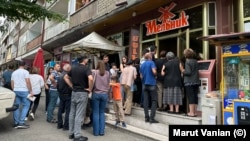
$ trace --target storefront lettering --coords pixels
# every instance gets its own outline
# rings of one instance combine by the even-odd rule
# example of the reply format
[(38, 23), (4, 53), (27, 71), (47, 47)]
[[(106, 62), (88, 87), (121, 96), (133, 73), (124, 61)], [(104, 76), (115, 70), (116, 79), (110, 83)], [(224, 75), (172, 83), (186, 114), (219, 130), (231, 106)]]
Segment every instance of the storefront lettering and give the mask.
[[(184, 27), (189, 26), (188, 17), (188, 15), (186, 15), (185, 11), (181, 11), (180, 16), (180, 17), (176, 19), (172, 19), (176, 17), (176, 15), (170, 11), (177, 5), (175, 3), (171, 3), (170, 5), (165, 8), (160, 7), (158, 11), (162, 13), (162, 14), (158, 19), (154, 19), (149, 21), (145, 23), (146, 29), (147, 27), (147, 31), (146, 35), (150, 35), (155, 34), (172, 30)], [(159, 25), (157, 22), (157, 21), (161, 23)]]
[(139, 47), (139, 36), (134, 36), (136, 35), (132, 36), (132, 53), (131, 57), (133, 61), (136, 57), (138, 53), (137, 52), (137, 51)]

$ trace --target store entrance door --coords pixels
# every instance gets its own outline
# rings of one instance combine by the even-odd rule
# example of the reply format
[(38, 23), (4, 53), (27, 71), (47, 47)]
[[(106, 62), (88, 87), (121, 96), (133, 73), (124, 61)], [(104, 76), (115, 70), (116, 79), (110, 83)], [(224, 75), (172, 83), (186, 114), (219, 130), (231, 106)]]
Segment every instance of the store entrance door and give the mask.
[(170, 38), (159, 40), (159, 53), (163, 50), (165, 50), (167, 52), (171, 51), (172, 52), (176, 55), (177, 55), (177, 37), (174, 37)]

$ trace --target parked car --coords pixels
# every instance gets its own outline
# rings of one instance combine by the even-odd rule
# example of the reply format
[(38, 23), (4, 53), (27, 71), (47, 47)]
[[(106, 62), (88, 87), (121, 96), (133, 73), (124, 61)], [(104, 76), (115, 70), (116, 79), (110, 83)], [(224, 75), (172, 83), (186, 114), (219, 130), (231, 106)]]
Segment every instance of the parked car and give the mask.
[(3, 87), (0, 87), (0, 119), (2, 119), (6, 117), (10, 114), (10, 112), (14, 111), (19, 107), (15, 105), (14, 106), (15, 95), (16, 94), (12, 91)]

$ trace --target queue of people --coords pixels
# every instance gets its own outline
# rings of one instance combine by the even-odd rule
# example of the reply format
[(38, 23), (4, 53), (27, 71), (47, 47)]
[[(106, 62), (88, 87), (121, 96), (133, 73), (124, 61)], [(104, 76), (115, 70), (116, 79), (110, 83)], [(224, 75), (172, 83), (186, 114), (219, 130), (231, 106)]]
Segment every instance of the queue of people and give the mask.
[[(189, 112), (186, 112), (186, 116), (194, 117), (197, 116), (198, 92), (199, 85), (198, 65), (195, 52), (191, 49), (184, 49), (185, 62), (180, 59), (172, 52), (161, 51), (159, 60), (155, 58), (156, 46), (151, 46), (143, 50), (142, 59), (129, 60), (126, 56), (122, 57), (122, 62), (118, 68), (115, 63), (111, 63), (111, 68), (109, 65), (109, 58), (105, 55), (102, 60), (99, 60), (96, 68), (91, 70), (88, 66), (89, 58), (84, 55), (78, 58), (78, 63), (73, 65), (67, 64), (63, 66), (62, 71), (59, 64), (55, 64), (53, 68), (49, 68), (48, 72), (44, 80), (39, 74), (38, 68), (33, 67), (29, 73), (24, 67), (26, 62), (19, 61), (19, 68), (13, 72), (13, 67), (9, 67), (4, 76), (5, 87), (14, 91), (16, 95), (15, 104), (22, 105), (22, 110), (16, 110), (14, 113), (14, 128), (29, 129), (29, 125), (25, 124), (25, 120), (29, 117), (34, 120), (37, 107), (38, 107), (41, 94), (41, 89), (45, 87), (46, 100), (45, 105), (45, 109), (47, 116), (47, 122), (52, 123), (57, 123), (57, 129), (69, 130), (69, 138), (75, 141), (85, 141), (89, 139), (81, 134), (82, 125), (85, 124), (86, 119), (90, 119), (89, 123), (92, 124), (94, 136), (105, 136), (105, 112), (109, 112), (108, 107), (109, 102), (113, 103), (116, 119), (115, 126), (119, 126), (126, 127), (126, 117), (132, 115), (132, 105), (144, 108), (145, 121), (153, 124), (158, 122), (156, 119), (156, 111), (165, 111), (171, 114), (181, 114), (180, 108), (183, 104), (183, 98), (185, 94), (189, 102)], [(60, 100), (57, 117), (53, 117), (58, 97)], [(35, 97), (34, 102), (27, 99), (28, 95)], [(65, 113), (64, 120), (62, 114)]]

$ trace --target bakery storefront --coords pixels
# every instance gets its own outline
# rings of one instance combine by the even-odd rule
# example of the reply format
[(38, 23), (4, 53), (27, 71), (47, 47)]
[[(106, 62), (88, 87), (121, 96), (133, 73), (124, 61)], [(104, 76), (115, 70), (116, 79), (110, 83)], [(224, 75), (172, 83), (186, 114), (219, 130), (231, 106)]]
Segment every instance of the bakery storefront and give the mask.
[(195, 51), (200, 54), (202, 58), (207, 59), (211, 58), (215, 58), (215, 48), (209, 47), (209, 44), (195, 38), (207, 35), (214, 35), (216, 30), (216, 17), (215, 13), (216, 3), (214, 2), (207, 2), (199, 4), (193, 6), (188, 8), (174, 11), (178, 4), (178, 3), (173, 2), (164, 7), (164, 5), (157, 10), (159, 16), (144, 22), (141, 25), (141, 51), (151, 45), (155, 45), (158, 46), (157, 53), (158, 54), (163, 50), (170, 51), (174, 52), (178, 57), (183, 57), (183, 50), (186, 48), (191, 48)]

